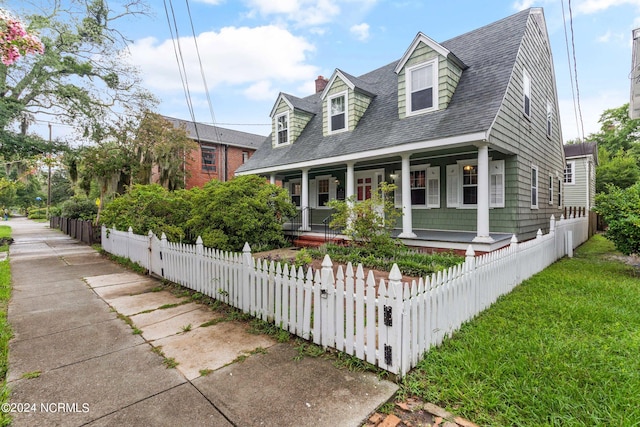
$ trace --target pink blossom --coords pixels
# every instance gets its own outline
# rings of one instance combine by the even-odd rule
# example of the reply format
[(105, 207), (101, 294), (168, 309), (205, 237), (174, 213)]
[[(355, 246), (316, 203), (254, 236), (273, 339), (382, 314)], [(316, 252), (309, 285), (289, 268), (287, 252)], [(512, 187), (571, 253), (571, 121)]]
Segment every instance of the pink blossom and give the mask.
[(0, 9), (0, 60), (4, 65), (9, 66), (19, 59), (22, 55), (33, 54), (42, 54), (44, 51), (44, 46), (38, 37), (33, 34), (28, 33), (21, 22), (11, 16), (7, 11)]

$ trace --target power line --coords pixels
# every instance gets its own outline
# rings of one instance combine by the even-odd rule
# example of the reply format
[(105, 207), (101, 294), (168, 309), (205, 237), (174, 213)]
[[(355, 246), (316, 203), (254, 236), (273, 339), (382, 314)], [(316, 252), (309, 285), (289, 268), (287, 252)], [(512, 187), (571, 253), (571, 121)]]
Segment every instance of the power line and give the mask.
[[(572, 13), (571, 0), (568, 0), (569, 17), (571, 36), (571, 46), (573, 61), (573, 66), (571, 62), (571, 55), (569, 52), (569, 43), (567, 37), (567, 32), (564, 5), (564, 0), (561, 0), (562, 6), (564, 29), (565, 27), (565, 40), (567, 47), (567, 53), (572, 90), (572, 94), (574, 103), (574, 113), (576, 116), (576, 125), (578, 128), (578, 134), (582, 136), (580, 138), (583, 142), (585, 137), (584, 129), (584, 125), (581, 108), (579, 87), (578, 80), (577, 65), (575, 43), (573, 24), (573, 18)], [(574, 86), (574, 79), (575, 81), (575, 92), (573, 92)], [(573, 69), (573, 75), (572, 72), (572, 67)]]
[[(205, 90), (205, 92), (212, 120), (215, 124), (216, 121), (212, 103), (203, 67), (196, 36), (191, 13), (188, 0), (185, 0), (188, 15), (197, 56), (198, 58), (199, 66)], [(221, 139), (217, 127), (214, 127), (214, 131), (217, 139), (219, 142)], [(227, 172), (226, 165), (223, 171), (224, 177), (223, 181), (226, 181)], [(216, 160), (220, 159), (220, 156), (216, 156)], [(197, 126), (194, 117), (194, 126)], [(221, 170), (224, 168), (220, 168)]]
[[(197, 140), (200, 141), (199, 133), (195, 119), (194, 109), (192, 104), (186, 68), (184, 62), (179, 36), (178, 28), (173, 7), (172, 0), (169, 0), (169, 4), (171, 9), (171, 16), (173, 19), (173, 27), (172, 25), (167, 6), (166, 0), (164, 0), (164, 6), (168, 24), (172, 39), (174, 50), (182, 84), (185, 95), (187, 105), (195, 130)], [(173, 31), (175, 28), (175, 38)]]

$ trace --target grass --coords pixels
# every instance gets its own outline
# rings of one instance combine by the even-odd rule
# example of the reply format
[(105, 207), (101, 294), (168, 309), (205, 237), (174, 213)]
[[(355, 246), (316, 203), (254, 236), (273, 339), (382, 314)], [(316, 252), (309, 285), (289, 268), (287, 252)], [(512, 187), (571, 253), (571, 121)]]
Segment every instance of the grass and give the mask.
[[(9, 403), (10, 393), (6, 383), (6, 377), (8, 366), (8, 359), (9, 341), (12, 336), (12, 330), (7, 320), (7, 313), (8, 305), (11, 293), (11, 278), (10, 265), (8, 259), (0, 262), (0, 380), (2, 384), (0, 391), (0, 404)], [(9, 238), (11, 235), (11, 228), (3, 224), (0, 228), (0, 238)], [(0, 411), (0, 425), (9, 425), (11, 421), (10, 415), (4, 412)], [(5, 251), (9, 249), (7, 244), (6, 247)]]
[(431, 350), (413, 371), (402, 382), (399, 399), (413, 395), (436, 404), (483, 426), (582, 426), (601, 425), (640, 426), (640, 278), (638, 270), (612, 258), (613, 244), (597, 234), (576, 251), (574, 258), (564, 258), (525, 282), (463, 328), (439, 348)]

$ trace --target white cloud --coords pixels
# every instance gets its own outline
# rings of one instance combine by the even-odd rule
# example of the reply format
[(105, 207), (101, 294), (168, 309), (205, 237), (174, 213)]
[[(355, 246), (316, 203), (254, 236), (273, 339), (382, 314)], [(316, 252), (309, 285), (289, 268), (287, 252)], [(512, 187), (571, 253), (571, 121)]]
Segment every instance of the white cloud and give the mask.
[(362, 24), (353, 25), (350, 29), (351, 34), (355, 36), (356, 38), (357, 39), (361, 41), (365, 41), (369, 38), (370, 34), (369, 35), (370, 26), (366, 23), (360, 23)]
[(614, 33), (609, 30), (607, 32), (598, 37), (597, 38), (596, 40), (601, 43), (605, 43), (614, 42), (618, 43), (622, 42), (626, 42), (627, 38), (626, 36), (620, 33)]
[(341, 10), (336, 0), (248, 0), (247, 5), (255, 10), (252, 12), (264, 16), (270, 16), (274, 15), (301, 26), (317, 26), (330, 22), (336, 17), (340, 15)]
[(275, 100), (279, 92), (275, 89), (273, 87), (271, 82), (267, 80), (263, 80), (255, 83), (246, 88), (243, 92), (248, 99), (260, 101), (271, 100), (271, 101)]
[[(274, 26), (263, 26), (254, 28), (242, 27), (226, 27), (217, 32), (205, 32), (198, 35), (197, 42), (208, 88), (211, 90), (219, 85), (232, 86), (251, 86), (256, 92), (255, 97), (261, 97), (274, 92), (270, 87), (272, 82), (278, 82), (278, 87), (288, 84), (314, 79), (318, 69), (307, 62), (307, 55), (316, 49), (302, 37), (295, 36), (284, 29)], [(183, 90), (174, 51), (174, 46), (171, 40), (159, 41), (154, 38), (145, 38), (136, 41), (130, 48), (132, 60), (142, 70), (146, 86), (155, 92), (179, 91)], [(204, 92), (204, 87), (200, 70), (200, 66), (193, 39), (188, 37), (180, 39), (184, 67), (189, 71), (187, 75), (190, 91), (195, 92)]]
[(535, 5), (537, 1), (533, 0), (520, 0), (515, 2), (512, 6), (514, 9), (519, 11), (527, 9)]

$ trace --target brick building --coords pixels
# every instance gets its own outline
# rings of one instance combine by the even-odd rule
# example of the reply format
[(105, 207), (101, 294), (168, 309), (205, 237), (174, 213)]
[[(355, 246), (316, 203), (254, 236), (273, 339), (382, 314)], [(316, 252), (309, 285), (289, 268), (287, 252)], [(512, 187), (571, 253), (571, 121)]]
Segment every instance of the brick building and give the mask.
[(183, 127), (189, 136), (198, 143), (199, 147), (185, 157), (187, 174), (185, 188), (200, 187), (212, 179), (217, 179), (221, 181), (227, 181), (233, 177), (237, 168), (246, 162), (265, 139), (265, 136), (239, 131), (223, 128), (216, 126), (163, 116), (177, 127)]

